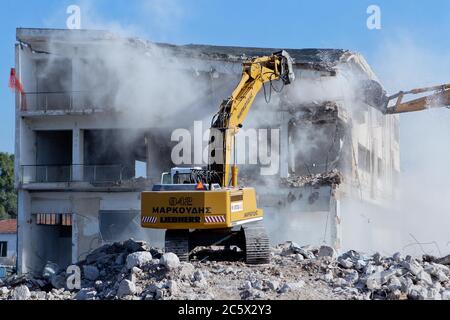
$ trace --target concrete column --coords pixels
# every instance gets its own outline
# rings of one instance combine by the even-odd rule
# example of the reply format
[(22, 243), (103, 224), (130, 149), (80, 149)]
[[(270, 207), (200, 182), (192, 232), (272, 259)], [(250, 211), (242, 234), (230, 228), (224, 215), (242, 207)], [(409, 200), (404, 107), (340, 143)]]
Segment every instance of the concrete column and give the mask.
[(72, 166), (73, 164), (72, 173), (73, 174), (72, 179), (74, 181), (83, 181), (83, 175), (84, 153), (84, 131), (76, 127), (72, 132), (73, 139), (72, 148)]
[(342, 248), (342, 244), (341, 242), (342, 236), (341, 215), (341, 200), (339, 199), (335, 199), (334, 202), (334, 211), (335, 215), (333, 220), (334, 222), (334, 246), (335, 248), (339, 253)]
[(78, 233), (79, 235), (78, 226), (78, 219), (77, 215), (74, 211), (75, 205), (74, 207), (74, 202), (73, 198), (71, 198), (72, 214), (72, 240), (71, 238), (72, 244), (72, 249), (71, 253), (72, 255), (71, 260), (72, 264), (74, 264), (78, 262), (79, 253), (78, 240)]
[(32, 234), (31, 211), (31, 201), (30, 197), (29, 192), (21, 189), (19, 189), (18, 194), (18, 216), (17, 220), (18, 224), (17, 235), (18, 233), (17, 249), (18, 253), (17, 260), (17, 269), (19, 274), (23, 274), (28, 272), (32, 262), (33, 252), (31, 245), (33, 243), (33, 239), (31, 239)]

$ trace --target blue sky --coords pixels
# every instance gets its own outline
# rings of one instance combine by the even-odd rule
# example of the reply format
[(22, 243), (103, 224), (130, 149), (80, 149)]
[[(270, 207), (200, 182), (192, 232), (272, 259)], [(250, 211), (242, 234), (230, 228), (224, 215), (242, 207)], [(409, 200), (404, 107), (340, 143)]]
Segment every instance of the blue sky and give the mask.
[[(423, 1), (392, 0), (300, 1), (285, 1), (183, 0), (133, 1), (117, 0), (71, 1), (51, 0), (1, 0), (0, 8), (0, 151), (14, 152), (14, 112), (13, 95), (7, 85), (9, 70), (14, 64), (15, 27), (65, 28), (67, 5), (77, 4), (81, 7), (83, 28), (106, 28), (159, 41), (181, 44), (191, 43), (290, 48), (322, 47), (350, 49), (362, 53), (382, 81), (394, 90), (407, 89), (412, 85), (417, 86), (444, 81), (450, 81), (450, 62), (444, 61), (450, 51), (448, 36), (450, 28), (450, 0)], [(366, 26), (367, 8), (371, 3), (381, 7), (381, 30), (369, 30)], [(422, 63), (416, 78), (409, 73), (394, 72), (399, 60), (403, 68), (413, 71), (417, 63)], [(408, 136), (408, 118), (405, 118), (405, 129)], [(408, 55), (406, 59), (401, 58), (402, 52)], [(433, 117), (440, 120), (441, 113)], [(442, 59), (442, 65), (437, 61)]]

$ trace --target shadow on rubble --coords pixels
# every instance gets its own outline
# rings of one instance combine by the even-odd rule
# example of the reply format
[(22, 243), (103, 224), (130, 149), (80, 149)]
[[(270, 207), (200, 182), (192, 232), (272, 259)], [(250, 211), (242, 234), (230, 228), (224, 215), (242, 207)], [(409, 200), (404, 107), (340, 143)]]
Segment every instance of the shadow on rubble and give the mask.
[(226, 248), (197, 248), (191, 253), (190, 258), (191, 261), (219, 261), (217, 262), (226, 261), (244, 261), (245, 256), (243, 251), (236, 247)]

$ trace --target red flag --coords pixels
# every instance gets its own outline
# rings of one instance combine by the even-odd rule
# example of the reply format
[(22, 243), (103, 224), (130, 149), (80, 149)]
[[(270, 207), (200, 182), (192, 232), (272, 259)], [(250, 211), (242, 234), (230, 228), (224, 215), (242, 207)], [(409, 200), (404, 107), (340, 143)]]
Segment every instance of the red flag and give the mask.
[(24, 94), (23, 86), (22, 85), (16, 75), (15, 68), (11, 68), (10, 76), (9, 81), (9, 87), (14, 90), (16, 90), (22, 94)]
[(14, 89), (15, 87), (15, 77), (16, 79), (15, 73), (15, 69), (13, 68), (11, 68), (10, 76), (9, 81), (9, 88)]

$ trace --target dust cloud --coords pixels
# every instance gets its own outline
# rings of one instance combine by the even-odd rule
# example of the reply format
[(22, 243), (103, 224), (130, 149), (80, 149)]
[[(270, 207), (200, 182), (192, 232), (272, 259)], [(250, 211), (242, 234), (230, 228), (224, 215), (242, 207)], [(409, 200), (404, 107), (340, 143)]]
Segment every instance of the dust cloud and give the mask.
[[(450, 154), (450, 111), (445, 108), (441, 108), (400, 115), (400, 144), (401, 172), (398, 190), (398, 198), (392, 205), (393, 214), (397, 215), (398, 231), (401, 235), (401, 246), (397, 249), (412, 254), (433, 254), (438, 256), (450, 253), (450, 236), (448, 227), (450, 223), (450, 171), (447, 164)], [(393, 92), (434, 85), (449, 83), (450, 65), (448, 58), (450, 51), (433, 51), (427, 47), (426, 40), (419, 42), (408, 35), (402, 34), (386, 41), (381, 45), (376, 53), (373, 66), (388, 92)], [(386, 218), (386, 225), (391, 222)]]

